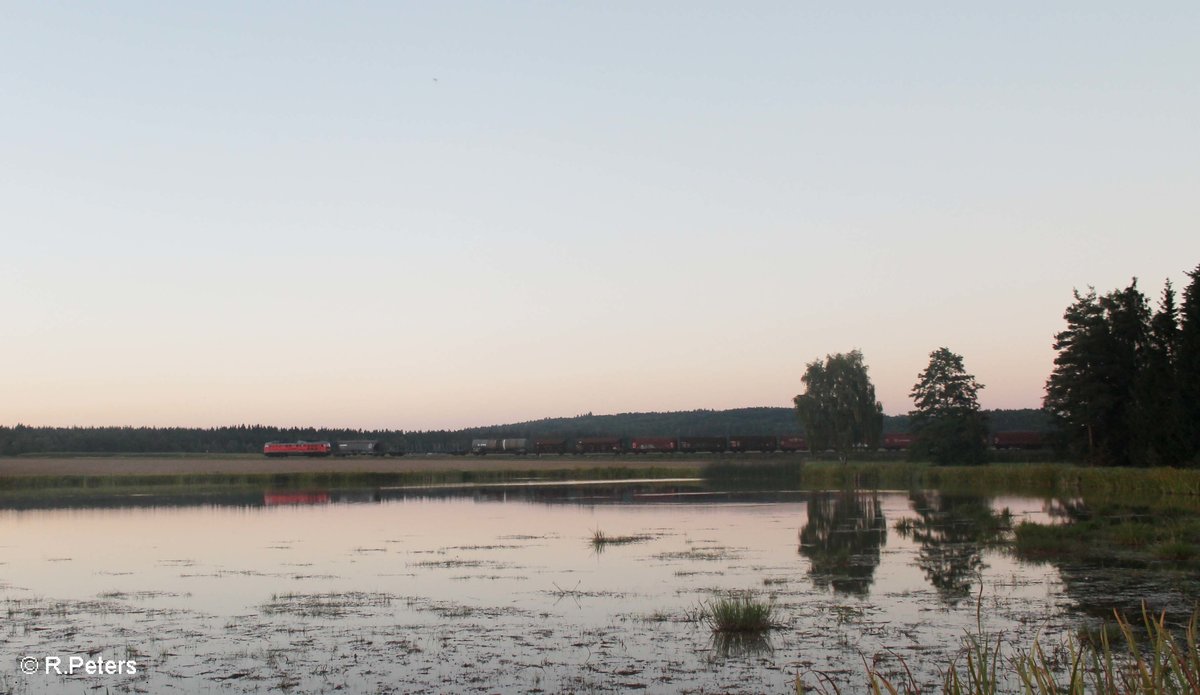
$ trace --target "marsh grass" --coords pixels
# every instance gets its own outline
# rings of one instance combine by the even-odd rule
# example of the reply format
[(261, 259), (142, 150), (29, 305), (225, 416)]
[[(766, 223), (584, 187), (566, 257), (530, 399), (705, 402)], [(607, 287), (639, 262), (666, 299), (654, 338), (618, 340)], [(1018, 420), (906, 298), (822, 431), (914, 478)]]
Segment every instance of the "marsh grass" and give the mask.
[[(864, 667), (868, 691), (876, 695), (912, 695), (935, 691), (948, 695), (993, 695), (1004, 692), (1018, 692), (1034, 695), (1180, 695), (1200, 693), (1200, 608), (1185, 626), (1171, 626), (1163, 613), (1156, 616), (1143, 607), (1140, 625), (1135, 625), (1117, 612), (1114, 621), (1081, 637), (1072, 637), (1047, 649), (1037, 637), (1028, 649), (1017, 648), (1000, 633), (987, 632), (977, 614), (977, 628), (964, 636), (962, 650), (943, 668), (940, 689), (922, 688), (901, 657), (903, 676), (887, 678), (864, 655)], [(825, 674), (815, 673), (816, 683), (810, 687), (798, 673), (793, 681), (796, 693), (841, 693), (840, 689)]]
[(601, 529), (594, 530), (590, 539), (591, 546), (598, 551), (603, 549), (608, 546), (617, 545), (624, 545), (648, 541), (654, 538), (650, 535), (608, 535)]
[(224, 472), (170, 473), (138, 473), (103, 475), (0, 476), (0, 491), (29, 493), (44, 489), (60, 494), (67, 491), (153, 492), (169, 494), (174, 487), (182, 491), (212, 490), (313, 489), (392, 487), (501, 483), (529, 481), (612, 480), (658, 478), (676, 478), (691, 471), (686, 468), (607, 466), (585, 468), (539, 469), (488, 469), (420, 470), (387, 472), (346, 470), (338, 471), (274, 473), (228, 473)]
[(394, 597), (390, 594), (371, 592), (312, 593), (306, 594), (289, 592), (281, 594), (273, 594), (270, 600), (260, 606), (261, 612), (267, 615), (288, 615), (308, 617), (326, 617), (339, 618), (365, 611), (390, 605)]
[(763, 633), (777, 627), (774, 605), (749, 594), (737, 594), (713, 599), (703, 604), (703, 619), (715, 633)]
[(1010, 493), (1040, 495), (1083, 495), (1092, 498), (1127, 499), (1131, 496), (1167, 496), (1180, 500), (1200, 498), (1200, 470), (1165, 468), (1107, 468), (1085, 467), (1063, 463), (995, 463), (977, 466), (944, 466), (898, 461), (858, 461), (845, 464), (796, 458), (783, 458), (751, 462), (717, 460), (704, 466), (700, 474), (711, 484), (721, 487), (765, 486), (790, 489), (937, 489), (950, 492)]
[(1096, 510), (1067, 524), (1045, 525), (1026, 522), (1016, 526), (1014, 548), (1019, 558), (1031, 561), (1071, 561), (1100, 562), (1108, 566), (1151, 567), (1179, 570), (1200, 570), (1200, 518), (1193, 512), (1168, 508), (1131, 510), (1113, 505), (1099, 505)]

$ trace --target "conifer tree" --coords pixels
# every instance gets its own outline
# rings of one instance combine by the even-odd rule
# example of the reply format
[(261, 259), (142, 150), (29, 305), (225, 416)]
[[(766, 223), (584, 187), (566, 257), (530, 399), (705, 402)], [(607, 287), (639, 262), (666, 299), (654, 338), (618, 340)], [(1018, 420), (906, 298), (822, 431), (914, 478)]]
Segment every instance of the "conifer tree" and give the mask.
[(1067, 449), (1090, 463), (1101, 465), (1128, 465), (1133, 462), (1133, 433), (1137, 418), (1136, 402), (1139, 373), (1144, 364), (1149, 342), (1149, 309), (1135, 278), (1129, 287), (1098, 297), (1092, 288), (1085, 296), (1075, 292), (1075, 301), (1064, 314), (1068, 328), (1055, 336), (1055, 367), (1046, 384), (1045, 408), (1059, 424)]
[(1179, 331), (1175, 361), (1175, 375), (1178, 383), (1180, 404), (1179, 409), (1184, 424), (1183, 435), (1187, 450), (1183, 460), (1194, 465), (1200, 465), (1200, 264), (1187, 274), (1191, 281), (1183, 291), (1179, 314)]
[(915, 409), (910, 412), (910, 426), (917, 439), (909, 454), (916, 459), (926, 458), (942, 465), (983, 463), (985, 458), (987, 429), (985, 416), (980, 409), (977, 398), (978, 391), (984, 387), (977, 382), (974, 376), (965, 371), (962, 357), (943, 347), (931, 353), (928, 366), (919, 375), (910, 395), (914, 400)]

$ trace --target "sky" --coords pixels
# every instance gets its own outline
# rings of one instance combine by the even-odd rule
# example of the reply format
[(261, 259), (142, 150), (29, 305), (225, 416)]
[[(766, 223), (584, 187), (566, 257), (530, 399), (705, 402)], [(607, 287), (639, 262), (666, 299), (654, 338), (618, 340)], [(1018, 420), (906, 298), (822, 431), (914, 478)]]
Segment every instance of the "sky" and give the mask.
[(934, 349), (949, 347), (982, 384), (983, 408), (1039, 408), (1072, 289), (1125, 287), (1134, 276), (1150, 298), (1170, 279), (1181, 290), (1200, 255), (1200, 3), (1136, 2), (1055, 3), (577, 2), (404, 2), (6, 3), (0, 17), (0, 425), (215, 426), (240, 423), (417, 430), (461, 427), (581, 414), (791, 405), (807, 362), (861, 348), (886, 414), (910, 410), (909, 392)]

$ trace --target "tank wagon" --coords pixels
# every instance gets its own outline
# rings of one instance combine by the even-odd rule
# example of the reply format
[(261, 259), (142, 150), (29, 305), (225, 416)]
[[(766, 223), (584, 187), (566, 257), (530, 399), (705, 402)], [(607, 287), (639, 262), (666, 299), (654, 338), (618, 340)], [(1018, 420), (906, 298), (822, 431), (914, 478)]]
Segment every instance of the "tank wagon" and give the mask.
[(526, 438), (507, 438), (503, 439), (472, 439), (471, 452), (476, 455), (485, 455), (489, 453), (501, 453), (521, 455), (528, 453), (530, 440)]

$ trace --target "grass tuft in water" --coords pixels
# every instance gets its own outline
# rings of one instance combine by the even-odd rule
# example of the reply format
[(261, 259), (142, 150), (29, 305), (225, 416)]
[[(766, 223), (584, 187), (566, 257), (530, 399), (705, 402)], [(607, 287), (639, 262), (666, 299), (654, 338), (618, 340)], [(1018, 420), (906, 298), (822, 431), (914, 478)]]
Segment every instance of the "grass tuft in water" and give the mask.
[(598, 529), (593, 532), (590, 542), (594, 549), (600, 550), (611, 545), (623, 545), (647, 541), (651, 540), (652, 536), (646, 535), (608, 535), (603, 531)]
[(777, 626), (774, 605), (748, 594), (742, 594), (712, 599), (704, 605), (704, 619), (714, 632), (734, 633), (765, 632)]

